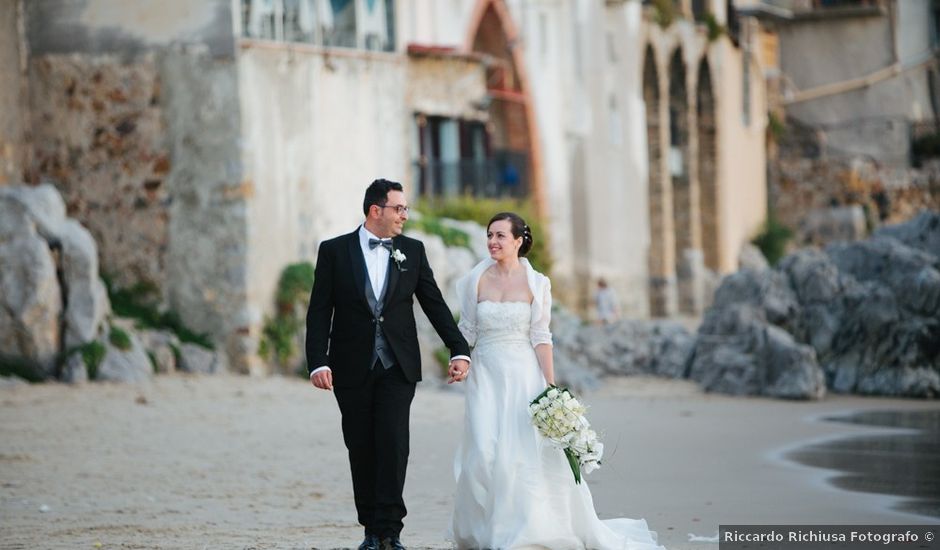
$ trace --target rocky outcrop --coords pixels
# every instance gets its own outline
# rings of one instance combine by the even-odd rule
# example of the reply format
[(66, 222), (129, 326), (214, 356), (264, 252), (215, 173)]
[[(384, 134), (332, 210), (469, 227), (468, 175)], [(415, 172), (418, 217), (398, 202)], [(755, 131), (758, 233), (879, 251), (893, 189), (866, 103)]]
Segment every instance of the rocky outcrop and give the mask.
[(40, 237), (34, 221), (23, 204), (6, 193), (0, 193), (0, 284), (0, 349), (3, 355), (22, 360), (29, 372), (30, 377), (45, 378), (54, 375), (56, 355), (60, 346), (62, 299), (55, 264), (46, 241)]
[(894, 238), (908, 246), (928, 253), (936, 257), (940, 257), (940, 213), (923, 212), (908, 222), (903, 224), (882, 227), (875, 231), (874, 236), (881, 236)]
[(870, 240), (832, 244), (824, 249), (803, 249), (783, 259), (774, 270), (743, 270), (725, 278), (699, 330), (689, 375), (709, 390), (735, 394), (769, 395), (793, 398), (821, 398), (827, 386), (833, 392), (916, 397), (940, 397), (940, 214), (925, 213), (905, 224), (883, 228)]
[(738, 259), (738, 269), (747, 269), (760, 270), (767, 269), (769, 265), (765, 257), (759, 248), (750, 243), (746, 243), (740, 248)]
[[(707, 313), (697, 335), (688, 374), (689, 378), (699, 383), (705, 390), (735, 395), (760, 395), (783, 398), (800, 399), (821, 398), (825, 393), (825, 379), (815, 359), (815, 353), (811, 347), (799, 344), (787, 331), (768, 321), (767, 312), (759, 304), (744, 302), (730, 302), (717, 300)], [(744, 277), (753, 276), (754, 272), (743, 272)]]
[[(0, 188), (0, 339), (0, 368), (31, 380), (41, 380), (56, 377), (71, 383), (98, 380), (137, 382), (149, 379), (155, 372), (171, 372), (177, 368), (177, 350), (181, 350), (185, 369), (194, 372), (214, 373), (226, 370), (226, 361), (217, 353), (180, 343), (172, 333), (161, 331), (138, 331), (134, 321), (113, 317), (105, 286), (99, 274), (97, 245), (89, 231), (67, 216), (62, 198), (51, 184), (36, 186), (10, 186)], [(113, 326), (123, 333), (117, 340), (120, 346), (112, 342)]]
[[(459, 316), (459, 306), (456, 295), (456, 282), (459, 277), (471, 270), (482, 257), (473, 250), (463, 247), (447, 247), (441, 237), (414, 230), (408, 230), (408, 236), (422, 241), (436, 281), (448, 306), (455, 316)], [(434, 352), (443, 347), (443, 343), (416, 300), (414, 307), (415, 317), (422, 362), (423, 379), (427, 381), (443, 379), (444, 370)], [(483, 251), (485, 254), (485, 229), (471, 221), (458, 222), (448, 219), (446, 226), (460, 229), (470, 235), (484, 235)]]
[(557, 308), (553, 311), (552, 324), (556, 380), (579, 391), (590, 390), (600, 386), (600, 376), (645, 374), (676, 378), (683, 377), (691, 348), (694, 340), (693, 335), (678, 322), (665, 320), (646, 321), (642, 320), (623, 320), (605, 325), (585, 325), (575, 316), (562, 308)]
[(136, 383), (150, 380), (153, 375), (153, 369), (145, 350), (137, 337), (129, 333), (130, 345), (127, 349), (122, 349), (109, 342), (105, 342), (105, 355), (98, 368), (95, 380), (104, 381)]
[(65, 310), (64, 315), (64, 343), (67, 349), (93, 340), (98, 333), (101, 325), (110, 311), (106, 290), (99, 276), (97, 247), (93, 237), (81, 224), (67, 217), (64, 202), (56, 189), (50, 183), (37, 186), (16, 186), (0, 189), (0, 194), (9, 202), (20, 203), (35, 226), (37, 233), (45, 242), (47, 254), (51, 253), (57, 255), (61, 277), (60, 283)]
[(180, 349), (180, 342), (176, 335), (168, 331), (160, 330), (145, 330), (140, 331), (139, 336), (145, 348), (149, 353), (153, 361), (155, 372), (159, 374), (165, 374), (174, 372), (178, 368), (175, 349)]
[(182, 343), (179, 348), (179, 369), (184, 372), (199, 374), (215, 374), (227, 372), (229, 369), (224, 354), (211, 351), (197, 345), (188, 343)]

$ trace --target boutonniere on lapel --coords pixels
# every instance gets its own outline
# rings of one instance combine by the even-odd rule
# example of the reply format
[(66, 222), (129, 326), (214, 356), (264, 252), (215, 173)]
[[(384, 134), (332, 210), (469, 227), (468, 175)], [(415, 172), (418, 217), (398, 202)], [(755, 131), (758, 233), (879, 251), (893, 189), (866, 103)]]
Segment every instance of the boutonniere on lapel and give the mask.
[(405, 254), (400, 251), (402, 250), (395, 248), (391, 254), (391, 258), (395, 261), (399, 271), (403, 272), (407, 271), (407, 268), (403, 267), (402, 264), (407, 258)]

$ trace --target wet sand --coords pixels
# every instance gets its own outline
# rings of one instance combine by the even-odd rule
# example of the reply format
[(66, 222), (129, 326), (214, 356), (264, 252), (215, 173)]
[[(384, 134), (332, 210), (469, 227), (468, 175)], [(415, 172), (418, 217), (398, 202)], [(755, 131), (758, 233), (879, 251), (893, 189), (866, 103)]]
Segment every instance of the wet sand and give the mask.
[[(91, 384), (75, 387), (56, 384), (0, 388), (0, 548), (122, 548), (355, 548), (362, 536), (356, 523), (350, 481), (334, 398), (299, 379), (171, 376), (138, 386)], [(586, 397), (590, 417), (607, 444), (604, 467), (588, 477), (600, 517), (645, 517), (667, 548), (718, 548), (714, 543), (689, 542), (688, 534), (715, 536), (719, 524), (879, 523), (896, 524), (938, 524), (937, 519), (893, 509), (904, 501), (898, 497), (841, 490), (826, 480), (840, 473), (799, 464), (786, 457), (808, 445), (859, 434), (898, 433), (898, 429), (820, 420), (830, 416), (870, 410), (914, 411), (940, 408), (939, 402), (836, 396), (812, 403), (706, 395), (687, 382), (641, 378), (611, 379), (602, 390)], [(460, 392), (422, 383), (412, 411), (412, 453), (405, 498), (410, 510), (402, 540), (411, 548), (449, 548), (442, 534), (449, 519), (454, 485), (450, 466), (460, 433), (464, 402)]]

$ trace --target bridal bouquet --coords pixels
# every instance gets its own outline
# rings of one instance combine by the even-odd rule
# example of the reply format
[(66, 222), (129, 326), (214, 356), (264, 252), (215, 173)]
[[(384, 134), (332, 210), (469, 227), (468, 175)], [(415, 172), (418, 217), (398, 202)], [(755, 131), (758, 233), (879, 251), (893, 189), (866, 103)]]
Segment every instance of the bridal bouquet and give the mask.
[(532, 422), (543, 436), (547, 438), (556, 446), (563, 450), (571, 467), (576, 483), (580, 484), (582, 471), (587, 474), (600, 467), (603, 450), (603, 444), (599, 442), (597, 436), (584, 415), (586, 409), (577, 399), (572, 396), (568, 389), (550, 385), (529, 404), (528, 411)]

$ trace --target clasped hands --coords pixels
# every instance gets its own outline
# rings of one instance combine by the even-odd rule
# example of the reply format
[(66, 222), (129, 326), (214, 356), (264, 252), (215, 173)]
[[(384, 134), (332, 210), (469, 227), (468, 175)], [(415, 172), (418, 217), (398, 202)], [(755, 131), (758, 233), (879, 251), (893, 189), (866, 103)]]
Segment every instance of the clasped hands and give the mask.
[(465, 380), (468, 374), (470, 367), (469, 362), (464, 359), (452, 359), (449, 364), (448, 373), (449, 377), (447, 383), (451, 384), (455, 382), (459, 382)]
[[(450, 361), (448, 371), (448, 384), (465, 380), (469, 372), (470, 364), (464, 359), (455, 359)], [(330, 369), (324, 369), (314, 374), (311, 374), (310, 378), (313, 385), (318, 388), (326, 390), (333, 390), (332, 373)]]

